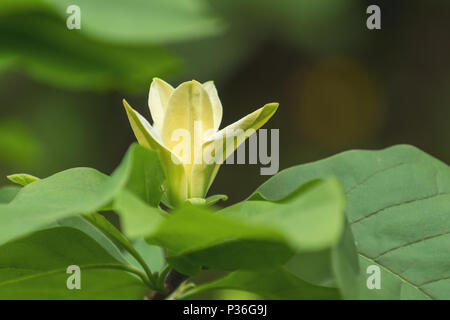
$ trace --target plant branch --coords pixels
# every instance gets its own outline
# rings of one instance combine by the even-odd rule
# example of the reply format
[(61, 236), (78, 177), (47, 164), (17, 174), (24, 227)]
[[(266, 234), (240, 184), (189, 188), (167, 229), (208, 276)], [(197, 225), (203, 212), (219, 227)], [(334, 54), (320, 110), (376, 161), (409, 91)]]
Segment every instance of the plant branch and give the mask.
[(180, 273), (173, 269), (171, 269), (167, 274), (165, 278), (164, 283), (165, 291), (163, 292), (159, 292), (155, 291), (149, 298), (151, 300), (161, 300), (165, 299), (169, 296), (179, 287), (181, 283), (187, 279), (189, 277), (185, 275)]

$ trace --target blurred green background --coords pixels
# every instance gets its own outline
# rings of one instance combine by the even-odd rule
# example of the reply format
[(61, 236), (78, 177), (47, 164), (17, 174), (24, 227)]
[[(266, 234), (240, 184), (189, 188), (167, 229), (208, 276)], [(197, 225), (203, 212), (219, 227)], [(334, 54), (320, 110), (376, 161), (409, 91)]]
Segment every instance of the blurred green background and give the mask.
[[(121, 103), (124, 98), (148, 118), (147, 95), (152, 77), (160, 77), (174, 85), (186, 80), (215, 81), (224, 109), (223, 126), (231, 123), (268, 102), (280, 101), (278, 113), (264, 128), (280, 128), (280, 169), (315, 160), (352, 148), (380, 148), (399, 143), (413, 144), (446, 162), (450, 163), (450, 40), (450, 1), (277, 0), (232, 0), (220, 1), (192, 0), (0, 0), (0, 167), (1, 185), (7, 184), (6, 174), (25, 172), (41, 177), (72, 167), (87, 166), (109, 173), (116, 167), (130, 143), (135, 140)], [(223, 165), (210, 192), (229, 194), (228, 204), (242, 200), (269, 177), (259, 175), (260, 165)], [(381, 8), (382, 29), (371, 31), (366, 28), (366, 7), (377, 3)], [(73, 3), (81, 7), (81, 30), (70, 30), (66, 27), (67, 7)]]

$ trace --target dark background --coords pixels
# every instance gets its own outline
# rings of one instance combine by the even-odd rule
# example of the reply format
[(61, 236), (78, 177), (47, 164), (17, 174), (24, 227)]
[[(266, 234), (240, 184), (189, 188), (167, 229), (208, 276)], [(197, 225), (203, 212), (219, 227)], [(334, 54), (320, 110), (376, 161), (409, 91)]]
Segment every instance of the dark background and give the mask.
[[(403, 143), (415, 145), (445, 162), (450, 163), (450, 1), (277, 0), (177, 1), (35, 0), (2, 0), (0, 4), (0, 185), (7, 184), (6, 174), (24, 172), (43, 177), (71, 167), (88, 166), (109, 174), (117, 166), (129, 145), (135, 140), (121, 103), (123, 97), (148, 118), (147, 96), (152, 77), (160, 77), (175, 86), (186, 80), (215, 81), (224, 109), (222, 128), (267, 103), (275, 101), (280, 103), (279, 110), (264, 128), (280, 128), (280, 169), (320, 159), (345, 150), (357, 148), (376, 149)], [(260, 165), (223, 165), (210, 192), (229, 194), (231, 203), (244, 199), (268, 177), (259, 175)], [(81, 30), (67, 30), (65, 9), (71, 3), (81, 7)], [(371, 3), (381, 6), (381, 30), (368, 30), (366, 9)]]

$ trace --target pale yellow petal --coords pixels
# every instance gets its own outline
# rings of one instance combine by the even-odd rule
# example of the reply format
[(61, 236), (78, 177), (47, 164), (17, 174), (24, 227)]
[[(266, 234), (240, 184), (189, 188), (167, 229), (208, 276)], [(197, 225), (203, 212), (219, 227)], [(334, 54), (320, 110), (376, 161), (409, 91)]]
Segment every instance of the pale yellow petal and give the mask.
[(190, 143), (191, 153), (191, 163), (193, 163), (195, 153), (194, 148), (197, 145), (200, 150), (204, 137), (205, 131), (211, 131), (214, 125), (213, 118), (213, 113), (211, 103), (208, 94), (199, 82), (193, 80), (185, 82), (175, 89), (169, 100), (164, 119), (161, 136), (163, 142), (170, 150), (179, 144), (179, 132), (184, 131), (190, 134), (191, 139)]
[[(279, 103), (270, 103), (251, 113), (234, 123), (224, 128), (209, 138), (204, 144), (204, 148), (214, 143), (223, 145), (222, 149), (224, 152), (222, 160), (223, 162), (247, 137), (247, 130), (257, 130), (267, 122), (271, 118), (278, 108)], [(235, 144), (234, 148), (225, 148), (226, 144), (234, 143), (232, 139), (226, 139), (234, 136), (235, 137), (234, 141), (236, 141), (240, 144)]]
[(205, 197), (219, 169), (221, 164), (217, 164), (213, 163), (214, 164), (196, 164), (192, 167), (191, 174), (191, 182), (189, 187), (190, 189), (189, 193), (191, 197), (201, 198)]
[[(203, 153), (212, 154), (216, 157), (216, 162), (209, 164), (204, 163), (200, 164), (195, 164), (191, 171), (190, 197), (204, 197), (218, 172), (220, 165), (240, 144), (244, 142), (248, 135), (261, 127), (271, 118), (278, 108), (278, 103), (270, 103), (221, 130), (207, 140), (203, 145)], [(219, 150), (219, 154), (215, 154), (215, 150)]]
[(164, 81), (158, 78), (154, 78), (151, 84), (149, 93), (148, 102), (150, 112), (153, 120), (153, 124), (159, 131), (162, 127), (164, 118), (164, 114), (168, 103), (169, 98), (173, 91), (174, 90), (172, 86)]
[(213, 81), (209, 81), (205, 83), (204, 82), (203, 87), (208, 94), (212, 106), (213, 112), (214, 127), (214, 131), (217, 131), (219, 127), (222, 120), (222, 115), (223, 111), (221, 102), (219, 98), (218, 93)]
[(157, 136), (155, 131), (145, 118), (137, 112), (123, 99), (123, 103), (130, 123), (134, 133), (139, 143), (140, 144), (151, 149), (159, 151), (161, 162), (166, 174), (166, 180), (164, 188), (166, 193), (166, 197), (172, 206), (177, 206), (184, 202), (188, 197), (188, 189), (187, 178), (184, 166), (179, 158), (163, 145), (161, 141)]

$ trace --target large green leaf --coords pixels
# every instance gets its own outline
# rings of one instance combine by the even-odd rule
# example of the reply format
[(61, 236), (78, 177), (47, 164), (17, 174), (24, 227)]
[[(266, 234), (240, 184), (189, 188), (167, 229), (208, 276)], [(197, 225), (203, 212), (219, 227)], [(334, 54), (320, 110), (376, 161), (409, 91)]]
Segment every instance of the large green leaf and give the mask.
[[(112, 201), (115, 196), (125, 189), (131, 192), (137, 189), (136, 185), (146, 190), (158, 190), (159, 197), (160, 179), (155, 177), (153, 181), (145, 175), (141, 175), (141, 182), (137, 177), (136, 170), (141, 171), (143, 166), (134, 166), (135, 162), (141, 164), (146, 161), (150, 165), (156, 165), (157, 154), (134, 143), (130, 148), (119, 167), (115, 170), (113, 174), (109, 177), (93, 169), (85, 168), (74, 168), (53, 175), (47, 178), (36, 181), (24, 187), (9, 204), (0, 204), (0, 243), (13, 239), (54, 221), (70, 215), (91, 213), (97, 211)], [(157, 198), (152, 198), (148, 199), (154, 203)], [(140, 156), (144, 160), (139, 160)]]
[[(145, 275), (137, 269), (116, 259), (93, 239), (78, 229), (67, 227), (57, 227), (39, 231), (25, 237), (0, 246), (0, 299), (142, 299), (150, 289), (144, 284), (146, 280)], [(68, 289), (66, 284), (68, 279), (67, 268), (72, 265), (80, 266), (81, 273), (81, 289)]]
[[(65, 226), (74, 228), (79, 230), (90, 236), (112, 256), (124, 264), (131, 264), (145, 272), (153, 289), (163, 289), (158, 287), (157, 274), (161, 271), (165, 263), (163, 250), (159, 247), (149, 245), (141, 238), (132, 245), (127, 238), (104, 217), (99, 214), (95, 213), (83, 216), (75, 216), (62, 219), (51, 225), (45, 227), (48, 228), (55, 226)], [(119, 248), (124, 249), (124, 255)]]
[(320, 250), (312, 252), (297, 252), (285, 265), (286, 269), (291, 272), (296, 276), (313, 284), (328, 287), (339, 287), (342, 297), (346, 299), (353, 299), (357, 298), (357, 277), (359, 273), (359, 264), (353, 237), (347, 222), (344, 231), (339, 242), (330, 248)]
[[(125, 250), (133, 254), (137, 254), (134, 248), (127, 238), (113, 225), (103, 216), (97, 213), (93, 213), (95, 214), (84, 215), (83, 221), (85, 218), (91, 224), (101, 231), (103, 235), (109, 238), (116, 246)], [(71, 219), (70, 217), (66, 219)]]
[(323, 249), (334, 245), (340, 238), (344, 225), (344, 213), (345, 202), (343, 192), (339, 181), (334, 178), (326, 178), (322, 180), (312, 180), (303, 184), (291, 193), (281, 198), (274, 200), (270, 200), (259, 194), (255, 194), (251, 199), (219, 211), (222, 215), (245, 221), (258, 223), (276, 228), (281, 231), (288, 240), (297, 250), (306, 251), (313, 251)]
[(282, 299), (286, 300), (299, 299), (338, 299), (339, 295), (337, 289), (314, 286), (298, 278), (283, 268), (279, 267), (274, 268), (254, 271), (244, 271), (242, 270), (233, 272), (223, 278), (199, 286), (185, 293), (185, 294), (179, 298), (186, 299), (209, 290), (228, 289), (235, 289), (252, 292), (269, 299)]
[(216, 34), (223, 30), (219, 19), (213, 16), (205, 0), (173, 0), (169, 1), (163, 0), (129, 0), (125, 2), (104, 0), (45, 0), (45, 2), (55, 7), (60, 14), (66, 17), (65, 11), (69, 5), (77, 5), (81, 8), (82, 20), (82, 30), (91, 36), (104, 40), (123, 43), (164, 43), (178, 41), (186, 41), (190, 39), (196, 39)]
[(142, 268), (145, 272), (152, 283), (156, 288), (156, 277), (152, 274), (152, 270), (151, 270), (146, 262), (140, 254), (123, 234), (104, 217), (97, 213), (84, 216), (91, 224), (95, 226), (100, 230), (107, 236), (119, 247), (125, 250), (129, 254), (140, 264), (140, 268)]
[[(418, 299), (433, 298), (446, 299), (450, 298), (450, 233), (450, 167), (414, 147), (405, 145), (400, 145), (379, 151), (348, 151), (314, 163), (294, 167), (281, 172), (269, 180), (258, 189), (257, 193), (269, 198), (280, 198), (295, 190), (299, 185), (311, 179), (334, 175), (338, 177), (344, 186), (347, 198), (347, 216), (355, 239), (361, 271), (360, 276), (356, 279), (359, 290), (358, 297), (366, 299), (380, 298), (385, 299)], [(368, 289), (366, 282), (369, 275), (365, 272), (369, 265), (379, 266), (381, 273), (381, 289)], [(347, 278), (346, 284), (356, 280)]]
[(127, 189), (133, 193), (146, 203), (156, 208), (160, 203), (163, 192), (161, 186), (165, 178), (163, 169), (160, 163), (157, 153), (141, 146), (133, 148), (132, 169), (129, 174), (127, 185)]
[(71, 217), (64, 218), (45, 226), (38, 230), (43, 230), (58, 227), (68, 227), (73, 228), (79, 230), (95, 240), (97, 244), (107, 251), (109, 255), (113, 257), (117, 260), (124, 264), (127, 264), (126, 260), (127, 261), (117, 245), (101, 231), (87, 220), (81, 216), (69, 216)]
[(120, 216), (121, 224), (124, 234), (133, 239), (143, 237), (155, 231), (163, 220), (167, 214), (159, 208), (155, 208), (149, 205), (127, 190), (124, 190), (118, 194), (114, 200), (113, 208)]
[(204, 265), (211, 268), (229, 269), (262, 267), (282, 263), (291, 255), (292, 251), (285, 242), (282, 234), (268, 227), (242, 223), (233, 219), (227, 218), (203, 208), (191, 206), (187, 206), (175, 211), (166, 219), (161, 224), (157, 230), (146, 238), (149, 243), (159, 245), (167, 249), (168, 261), (183, 273), (192, 274), (199, 270), (199, 266)]
[(12, 186), (6, 186), (0, 187), (0, 204), (4, 203), (8, 203), (14, 199), (14, 198), (20, 190), (20, 187), (14, 186), (10, 185)]
[[(161, 76), (174, 72), (180, 62), (165, 50), (150, 43), (143, 43), (139, 45), (125, 45), (109, 43), (102, 40), (97, 41), (87, 36), (84, 31), (84, 24), (81, 30), (68, 30), (64, 19), (43, 8), (31, 11), (24, 6), (24, 10), (2, 15), (0, 21), (0, 36), (3, 40), (0, 44), (0, 65), (4, 60), (9, 68), (16, 67), (26, 71), (30, 76), (55, 86), (79, 89), (100, 90), (118, 88), (133, 91), (141, 91), (148, 87), (150, 79), (157, 75)], [(90, 15), (83, 11), (83, 22)], [(108, 26), (116, 25), (118, 19), (113, 23), (109, 22)], [(60, 13), (65, 15), (65, 10)]]
[[(233, 206), (218, 212), (212, 212), (204, 207), (188, 205), (174, 211), (165, 219), (160, 219), (159, 224), (153, 223), (146, 236), (146, 241), (166, 248), (169, 262), (180, 271), (188, 274), (195, 273), (201, 265), (213, 268), (233, 270), (240, 268), (252, 269), (278, 265), (286, 262), (295, 250), (306, 251), (329, 247), (339, 240), (343, 225), (343, 198), (340, 184), (332, 178), (307, 184), (284, 199), (277, 201), (268, 201), (254, 200)], [(142, 207), (142, 215), (146, 214)]]

